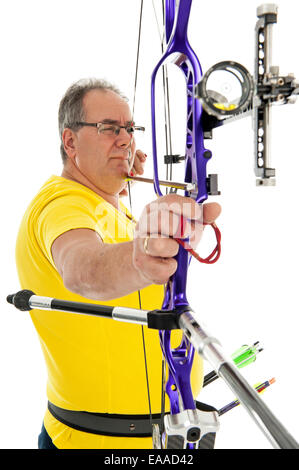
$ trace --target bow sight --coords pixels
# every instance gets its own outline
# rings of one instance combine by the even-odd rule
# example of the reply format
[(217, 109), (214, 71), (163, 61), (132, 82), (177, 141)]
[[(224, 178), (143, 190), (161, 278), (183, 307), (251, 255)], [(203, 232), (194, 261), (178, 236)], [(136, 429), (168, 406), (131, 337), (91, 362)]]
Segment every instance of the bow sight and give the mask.
[(207, 71), (203, 78), (195, 87), (195, 96), (201, 100), (203, 108), (202, 122), (205, 138), (212, 138), (212, 129), (241, 118), (251, 115), (253, 120), (254, 140), (255, 144), (254, 159), (255, 174), (257, 178), (257, 185), (275, 185), (275, 169), (271, 168), (270, 147), (270, 138), (271, 106), (294, 103), (299, 93), (299, 83), (291, 73), (286, 76), (280, 75), (278, 66), (272, 65), (272, 26), (277, 23), (277, 6), (273, 4), (264, 4), (257, 8), (258, 19), (255, 29), (255, 64), (254, 77), (249, 73), (245, 67), (238, 63), (231, 61), (224, 61), (216, 64)]

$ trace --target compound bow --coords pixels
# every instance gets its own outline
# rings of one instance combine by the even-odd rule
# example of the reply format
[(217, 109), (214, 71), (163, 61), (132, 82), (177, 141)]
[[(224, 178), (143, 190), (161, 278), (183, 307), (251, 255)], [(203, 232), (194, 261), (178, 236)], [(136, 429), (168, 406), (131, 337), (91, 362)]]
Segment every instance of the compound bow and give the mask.
[[(278, 68), (271, 65), (271, 30), (277, 19), (277, 7), (273, 5), (263, 5), (258, 8), (258, 20), (256, 28), (256, 64), (254, 77), (241, 65), (233, 61), (222, 62), (212, 67), (203, 77), (199, 61), (188, 41), (187, 32), (192, 0), (165, 0), (165, 39), (168, 47), (152, 73), (151, 90), (152, 114), (152, 137), (154, 172), (153, 182), (157, 195), (161, 195), (156, 139), (155, 82), (158, 70), (170, 59), (183, 72), (186, 81), (187, 99), (187, 131), (185, 156), (165, 155), (165, 163), (172, 164), (185, 161), (185, 174), (184, 183), (162, 182), (170, 187), (183, 189), (185, 196), (190, 197), (200, 204), (210, 196), (219, 194), (217, 176), (213, 174), (207, 175), (207, 165), (213, 154), (205, 148), (204, 139), (211, 138), (213, 129), (229, 122), (249, 115), (253, 116), (255, 139), (255, 172), (258, 179), (257, 184), (269, 185), (274, 183), (275, 170), (271, 168), (269, 156), (269, 117), (272, 103), (283, 104), (292, 101), (299, 92), (294, 76), (280, 76)], [(170, 413), (166, 413), (162, 424), (153, 424), (153, 442), (155, 448), (210, 448), (214, 446), (215, 433), (219, 428), (218, 411), (210, 407), (198, 408), (191, 389), (190, 375), (195, 351), (211, 363), (215, 376), (221, 377), (233, 391), (274, 447), (285, 448), (299, 448), (298, 444), (262, 401), (257, 393), (244, 379), (233, 361), (224, 354), (218, 340), (207, 332), (204, 326), (194, 318), (186, 296), (187, 275), (191, 254), (187, 243), (182, 243), (177, 256), (178, 268), (167, 284), (162, 310), (150, 311), (72, 302), (37, 296), (32, 291), (24, 291), (8, 296), (7, 300), (21, 310), (29, 310), (33, 308), (59, 310), (110, 317), (116, 320), (138, 323), (159, 330), (162, 351), (168, 366), (169, 373), (165, 389), (170, 401)], [(237, 81), (240, 92), (235, 100), (223, 95), (213, 88), (219, 71)], [(172, 349), (170, 342), (172, 329), (181, 329), (184, 337), (179, 347)], [(204, 261), (213, 263), (220, 254), (219, 247)]]

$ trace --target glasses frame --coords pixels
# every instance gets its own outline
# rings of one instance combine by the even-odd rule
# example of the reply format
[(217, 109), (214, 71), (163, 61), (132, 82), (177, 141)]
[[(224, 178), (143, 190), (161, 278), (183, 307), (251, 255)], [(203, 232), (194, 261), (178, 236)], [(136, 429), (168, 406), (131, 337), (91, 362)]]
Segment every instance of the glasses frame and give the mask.
[[(70, 127), (75, 126), (83, 126), (96, 127), (98, 130), (98, 134), (102, 133), (101, 132), (101, 126), (105, 125), (109, 125), (117, 127), (116, 128), (113, 134), (117, 136), (119, 135), (120, 131), (122, 128), (126, 130), (129, 135), (133, 135), (135, 131), (135, 130), (144, 131), (145, 131), (145, 127), (141, 126), (137, 126), (133, 124), (129, 125), (123, 126), (117, 124), (101, 122), (94, 123), (82, 122), (76, 122)], [(131, 128), (135, 129), (131, 132), (128, 131), (128, 129), (132, 129)]]

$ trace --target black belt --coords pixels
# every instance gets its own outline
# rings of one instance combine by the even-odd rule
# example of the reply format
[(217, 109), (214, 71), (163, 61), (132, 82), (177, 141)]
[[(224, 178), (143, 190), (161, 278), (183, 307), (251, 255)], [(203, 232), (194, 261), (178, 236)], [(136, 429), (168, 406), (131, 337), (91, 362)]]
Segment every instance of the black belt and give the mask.
[(80, 411), (74, 411), (61, 408), (56, 406), (50, 402), (48, 402), (48, 408), (50, 412), (57, 420), (70, 427), (81, 431), (96, 434), (119, 437), (152, 437), (152, 424), (160, 424), (161, 420), (161, 414), (145, 415), (126, 415), (102, 413), (95, 413)]

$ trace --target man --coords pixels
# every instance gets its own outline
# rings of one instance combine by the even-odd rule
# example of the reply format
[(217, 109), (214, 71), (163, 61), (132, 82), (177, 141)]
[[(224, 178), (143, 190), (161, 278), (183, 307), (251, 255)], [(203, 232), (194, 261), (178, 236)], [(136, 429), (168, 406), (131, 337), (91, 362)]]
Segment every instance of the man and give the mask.
[[(92, 299), (99, 303), (139, 308), (139, 293), (142, 308), (153, 309), (162, 304), (163, 285), (175, 271), (177, 266), (174, 257), (178, 251), (178, 244), (172, 237), (180, 232), (181, 215), (187, 219), (182, 237), (190, 236), (196, 245), (202, 231), (201, 212), (195, 201), (173, 194), (163, 197), (147, 206), (136, 227), (131, 215), (119, 199), (126, 190), (124, 178), (131, 172), (142, 173), (145, 155), (135, 149), (134, 131), (139, 129), (132, 122), (132, 116), (126, 99), (114, 86), (99, 80), (88, 80), (75, 83), (67, 91), (60, 104), (59, 117), (63, 171), (61, 176), (52, 176), (44, 185), (29, 206), (22, 221), (17, 241), (16, 256), (21, 286), (32, 290), (38, 295), (81, 301)], [(60, 312), (32, 310), (31, 317), (40, 339), (48, 371), (47, 395), (49, 403), (39, 441), (39, 448), (83, 449), (110, 448), (151, 448), (150, 431), (148, 413), (147, 380), (151, 389), (151, 412), (158, 415), (161, 411), (161, 392), (160, 375), (161, 353), (157, 331), (144, 330), (144, 340), (147, 351), (148, 378), (144, 370), (143, 341), (139, 326), (116, 322), (106, 319)], [(193, 387), (196, 396), (202, 384), (202, 364), (198, 359), (194, 366)], [(207, 203), (204, 207), (204, 220), (211, 223), (220, 212), (219, 205)], [(135, 422), (142, 422), (146, 433), (134, 432)], [(123, 423), (133, 423), (128, 432), (122, 432)], [(153, 214), (156, 224), (152, 230)]]

